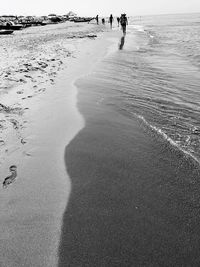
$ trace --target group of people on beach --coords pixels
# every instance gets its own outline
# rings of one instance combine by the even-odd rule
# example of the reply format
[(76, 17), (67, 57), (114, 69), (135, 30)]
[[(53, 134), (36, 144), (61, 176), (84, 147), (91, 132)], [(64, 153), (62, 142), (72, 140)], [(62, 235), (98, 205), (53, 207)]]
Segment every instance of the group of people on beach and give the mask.
[[(122, 29), (122, 30), (125, 35), (126, 31), (126, 27), (128, 24), (128, 20), (126, 14), (121, 14), (121, 16), (119, 17), (117, 17), (118, 28), (120, 24)], [(111, 30), (112, 28), (112, 27), (114, 19), (113, 15), (111, 14), (109, 17), (108, 21), (110, 24)], [(97, 14), (96, 19), (98, 25), (99, 23), (99, 17)], [(105, 22), (105, 18), (102, 18), (102, 23), (104, 26)]]

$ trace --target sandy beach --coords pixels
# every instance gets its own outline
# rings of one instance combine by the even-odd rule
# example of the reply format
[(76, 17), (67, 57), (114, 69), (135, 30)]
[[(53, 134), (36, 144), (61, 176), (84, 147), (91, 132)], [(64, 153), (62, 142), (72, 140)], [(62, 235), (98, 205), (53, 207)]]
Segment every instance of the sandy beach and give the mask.
[[(1, 98), (0, 107), (1, 181), (2, 185), (0, 197), (0, 248), (1, 252), (0, 263), (1, 267), (26, 266), (44, 267), (119, 266), (199, 266), (199, 209), (200, 171), (198, 158), (191, 147), (196, 147), (199, 127), (195, 123), (196, 103), (185, 105), (186, 100), (191, 93), (184, 89), (182, 99), (178, 97), (185, 81), (182, 75), (184, 60), (179, 59), (174, 73), (173, 62), (178, 58), (172, 53), (163, 56), (163, 49), (144, 28), (129, 25), (126, 37), (115, 24), (113, 29), (95, 24), (67, 23), (51, 25), (26, 30), (0, 40), (1, 44), (0, 53), (2, 57), (1, 73), (2, 83), (0, 89)], [(192, 78), (189, 85), (195, 91), (199, 80), (195, 67), (190, 65)], [(194, 107), (194, 114), (189, 113), (194, 122), (193, 126), (186, 121), (188, 108)], [(185, 136), (185, 125), (190, 126), (191, 136)], [(10, 185), (4, 183), (12, 178)], [(165, 62), (170, 55), (172, 59)]]
[[(108, 53), (108, 49), (112, 44), (112, 40), (103, 38), (103, 28), (98, 27), (94, 24), (83, 24), (75, 25), (71, 23), (61, 25), (51, 25), (41, 29), (28, 29), (27, 32), (23, 32), (25, 43), (29, 41), (29, 46), (37, 46), (37, 51), (29, 47), (23, 57), (15, 51), (18, 62), (15, 64), (20, 68), (16, 69), (14, 63), (6, 69), (6, 57), (5, 64), (2, 68), (1, 117), (1, 184), (10, 173), (9, 168), (14, 164), (17, 168), (17, 178), (6, 188), (2, 188), (0, 197), (1, 223), (0, 231), (1, 241), (0, 247), (1, 251), (0, 266), (56, 266), (58, 261), (58, 248), (61, 234), (62, 216), (67, 204), (71, 189), (71, 181), (66, 170), (64, 159), (65, 148), (73, 138), (84, 126), (84, 119), (76, 107), (77, 99), (77, 89), (74, 83), (80, 76), (90, 74), (96, 63)], [(8, 38), (4, 40), (5, 47), (10, 42)], [(17, 34), (16, 39), (21, 39), (20, 33)], [(41, 45), (36, 43), (42, 41)], [(52, 33), (52, 26), (55, 34)]]

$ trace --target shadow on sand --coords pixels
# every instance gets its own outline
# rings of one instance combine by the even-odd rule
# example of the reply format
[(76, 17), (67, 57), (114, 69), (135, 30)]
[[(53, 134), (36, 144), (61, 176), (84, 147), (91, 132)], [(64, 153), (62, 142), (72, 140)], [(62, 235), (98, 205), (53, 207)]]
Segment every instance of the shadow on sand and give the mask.
[(119, 45), (119, 50), (122, 50), (124, 46), (125, 42), (125, 34), (121, 37)]

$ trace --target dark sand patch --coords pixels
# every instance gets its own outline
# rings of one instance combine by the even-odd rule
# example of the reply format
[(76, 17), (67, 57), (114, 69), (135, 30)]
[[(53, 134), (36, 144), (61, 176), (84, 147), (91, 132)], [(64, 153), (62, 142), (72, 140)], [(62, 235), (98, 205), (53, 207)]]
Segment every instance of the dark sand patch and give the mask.
[[(199, 214), (200, 200), (199, 193), (200, 189), (199, 172), (190, 161), (164, 141), (147, 133), (138, 120), (124, 115), (107, 102), (106, 96), (110, 90), (109, 86), (90, 76), (89, 79), (79, 81), (79, 108), (86, 120), (86, 126), (67, 147), (65, 153), (65, 159), (67, 170), (71, 178), (72, 188), (70, 199), (63, 218), (62, 235), (59, 252), (59, 267), (76, 266), (198, 266), (200, 261), (199, 250)], [(99, 103), (99, 99), (105, 100)]]

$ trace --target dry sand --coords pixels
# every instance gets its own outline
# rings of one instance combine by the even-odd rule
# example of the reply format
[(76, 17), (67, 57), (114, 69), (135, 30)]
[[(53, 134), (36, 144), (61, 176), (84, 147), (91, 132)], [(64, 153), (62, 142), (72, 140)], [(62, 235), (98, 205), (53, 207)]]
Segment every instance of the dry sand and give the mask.
[[(71, 186), (64, 160), (64, 151), (66, 146), (84, 126), (84, 120), (76, 108), (77, 88), (73, 85), (76, 79), (91, 72), (95, 65), (108, 51), (108, 47), (112, 46), (113, 39), (105, 38), (101, 33), (96, 40), (90, 37), (69, 42), (69, 51), (73, 49), (73, 56), (62, 62), (62, 70), (57, 71), (50, 83), (41, 80), (45, 76), (41, 75), (39, 81), (32, 76), (31, 80), (16, 86), (1, 98), (1, 113), (4, 117), (1, 122), (2, 128), (1, 134), (4, 152), (1, 158), (1, 184), (6, 176), (10, 175), (9, 166), (17, 165), (17, 179), (5, 189), (1, 189), (0, 200), (0, 235), (1, 239), (0, 246), (1, 253), (0, 262), (1, 267), (26, 266), (56, 266), (58, 259), (57, 251), (60, 237), (62, 218), (69, 197)], [(91, 26), (86, 25), (89, 33)], [(73, 40), (76, 32), (71, 35)], [(49, 74), (48, 70), (45, 75)]]

